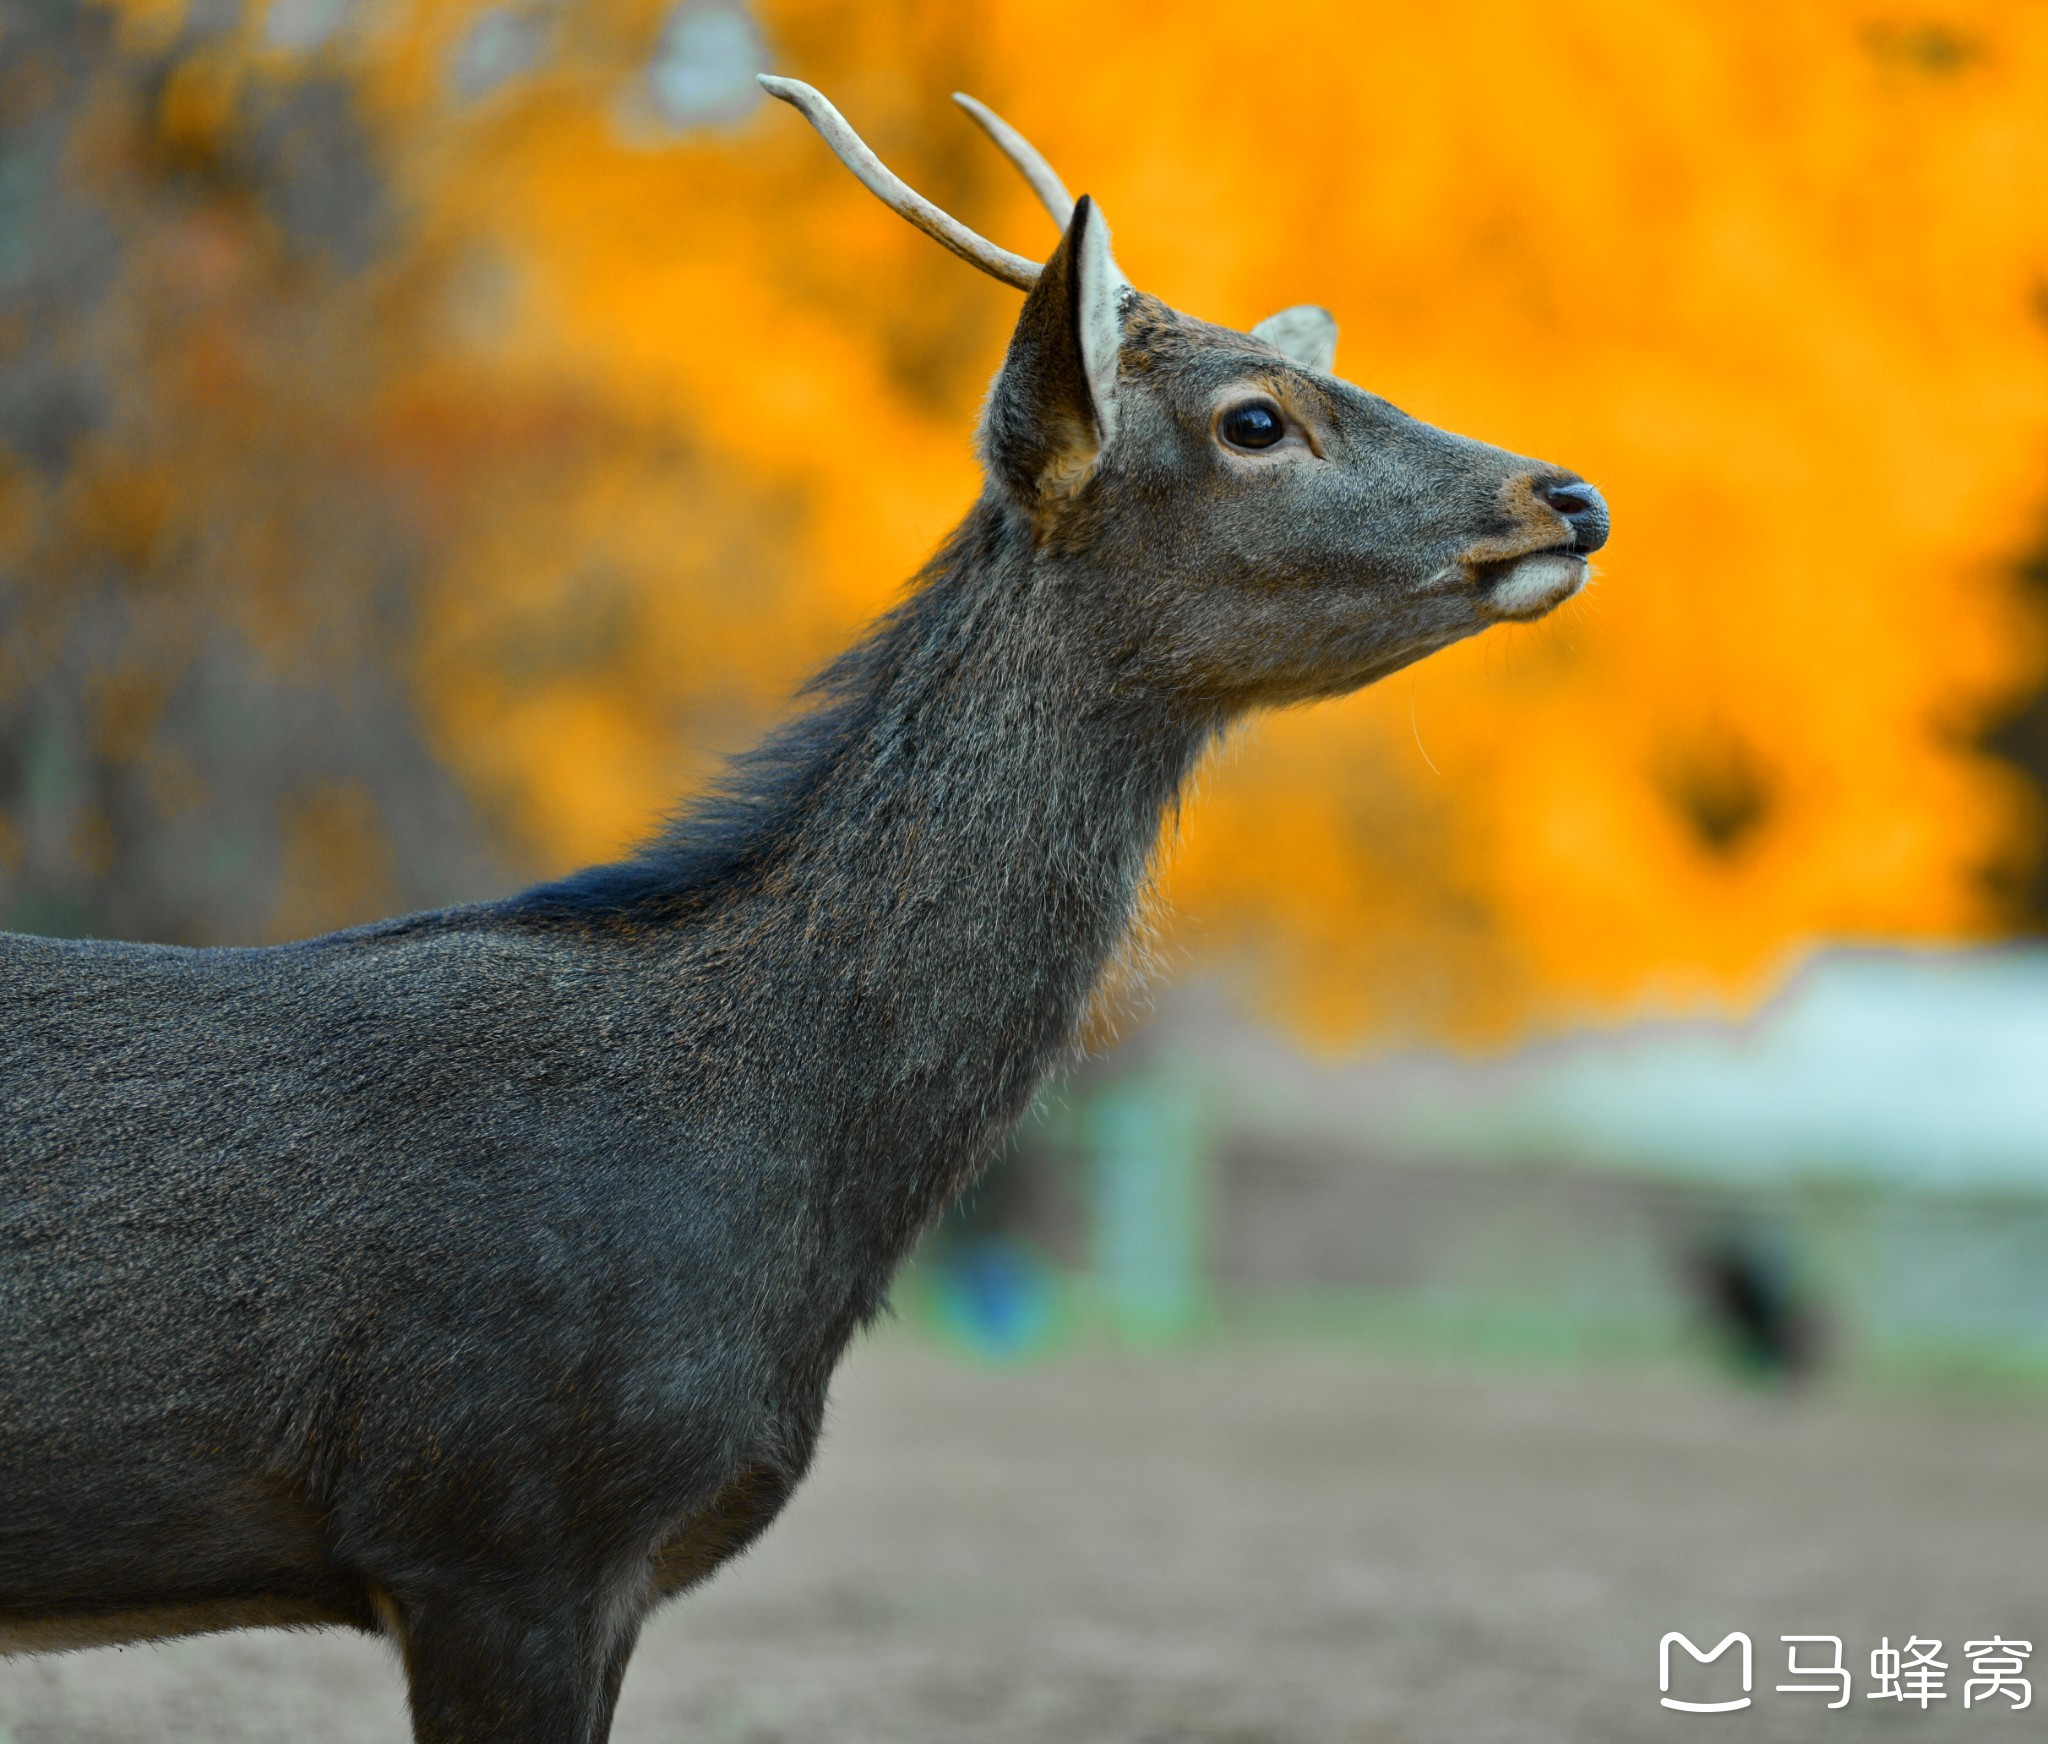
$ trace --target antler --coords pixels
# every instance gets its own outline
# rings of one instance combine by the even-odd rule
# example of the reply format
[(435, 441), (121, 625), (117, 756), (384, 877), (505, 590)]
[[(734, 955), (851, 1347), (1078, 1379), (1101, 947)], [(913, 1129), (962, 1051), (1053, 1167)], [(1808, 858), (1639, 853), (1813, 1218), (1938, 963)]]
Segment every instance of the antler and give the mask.
[(1070, 221), (1075, 202), (1056, 172), (1023, 135), (982, 103), (964, 92), (955, 92), (952, 99), (975, 120), (1020, 173), (1062, 231)]
[[(1006, 283), (1028, 292), (1041, 277), (1041, 265), (994, 245), (924, 198), (888, 169), (820, 91), (800, 81), (763, 74), (757, 80), (768, 93), (794, 106), (806, 117), (846, 167), (886, 205), (960, 257)], [(1018, 135), (1018, 143), (1058, 188), (1058, 181)], [(991, 132), (1008, 155), (1010, 148), (992, 126)], [(1030, 180), (1033, 172), (1013, 155)], [(1045, 199), (1045, 191), (1034, 178), (1033, 185)]]

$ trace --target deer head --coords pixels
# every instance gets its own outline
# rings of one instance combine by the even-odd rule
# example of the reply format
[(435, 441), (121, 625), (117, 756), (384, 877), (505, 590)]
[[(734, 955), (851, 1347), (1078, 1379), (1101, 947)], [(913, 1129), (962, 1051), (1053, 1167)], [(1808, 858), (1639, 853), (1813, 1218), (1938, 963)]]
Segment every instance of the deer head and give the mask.
[(1363, 685), (1496, 621), (1536, 619), (1579, 591), (1609, 527), (1600, 493), (1572, 472), (1431, 427), (1333, 374), (1335, 321), (1311, 305), (1284, 310), (1243, 333), (1194, 319), (1131, 287), (1114, 262), (1107, 223), (1089, 198), (1076, 199), (1024, 138), (971, 97), (957, 98), (1022, 173), (1064, 232), (1043, 266), (987, 242), (894, 177), (820, 93), (797, 81), (763, 76), (764, 88), (801, 110), (859, 179), (901, 215), (976, 266), (1028, 293), (986, 408), (981, 444), (993, 491), (1028, 525), (1043, 559), (1076, 575), (1075, 611), (1099, 617), (1102, 634), (1124, 636), (1123, 665), (1135, 680), (1223, 710), (1332, 695)]

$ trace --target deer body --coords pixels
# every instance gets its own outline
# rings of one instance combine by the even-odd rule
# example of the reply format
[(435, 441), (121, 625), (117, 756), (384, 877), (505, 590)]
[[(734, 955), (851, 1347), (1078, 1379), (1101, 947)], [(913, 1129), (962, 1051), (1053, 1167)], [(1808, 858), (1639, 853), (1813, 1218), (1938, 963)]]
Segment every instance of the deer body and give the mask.
[[(1028, 564), (943, 567), (842, 673), (847, 692), (771, 750), (711, 841), (493, 904), (272, 949), (203, 951), (6, 938), (6, 1131), (40, 1165), (10, 1213), (10, 1289), (66, 1305), (78, 1331), (8, 1315), (6, 1364), (35, 1416), (0, 1423), (7, 1495), (51, 1500), (0, 1521), (0, 1571), (77, 1614), (28, 1626), (28, 1641), (95, 1634), (94, 1612), (144, 1610), (167, 1565), (191, 1581), (177, 1606), (256, 1603), (362, 1623), (429, 1543), (454, 1584), (525, 1538), (548, 1570), (597, 1556), (657, 1582), (695, 1564), (694, 1520), (739, 1485), (766, 1515), (806, 1467), (831, 1366), (916, 1235), (1016, 1118), (1073, 1029), (1129, 914), (1160, 819), (1205, 731), (1200, 721), (1135, 722), (1083, 660), (1061, 657), (1010, 599), (1001, 640), (972, 634), (973, 621), (1030, 584)], [(80, 1545), (78, 1518), (126, 1516), (119, 1533)], [(149, 1144), (133, 1145), (134, 1109), (148, 1110)], [(167, 1517), (176, 1535), (136, 1554)]]
[[(989, 488), (904, 604), (820, 681), (818, 707), (737, 766), (726, 787), (634, 858), (511, 898), (270, 949), (209, 951), (0, 938), (0, 1647), (41, 1648), (257, 1623), (337, 1623), (388, 1631), (404, 1650), (417, 1739), (601, 1743), (639, 1623), (653, 1603), (705, 1576), (766, 1526), (810, 1463), (831, 1370), (918, 1234), (1004, 1137), (1066, 1048), (1130, 923), (1162, 821), (1213, 733), (1249, 706), (1346, 690), (1542, 597), (1582, 543), (1555, 470), (1429, 429), (1258, 340), (1193, 323), (1122, 285), (1085, 201), (1028, 299), (986, 421)], [(1219, 450), (1218, 424), (1251, 392), (1295, 447)]]

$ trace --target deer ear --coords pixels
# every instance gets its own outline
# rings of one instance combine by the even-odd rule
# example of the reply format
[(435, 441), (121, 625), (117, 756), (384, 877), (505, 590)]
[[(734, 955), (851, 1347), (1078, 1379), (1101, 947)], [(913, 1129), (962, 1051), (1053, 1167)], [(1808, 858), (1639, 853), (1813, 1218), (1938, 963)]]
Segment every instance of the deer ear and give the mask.
[(1317, 305), (1297, 305), (1263, 319), (1249, 330), (1252, 335), (1298, 364), (1325, 373), (1332, 371), (1338, 326), (1329, 311)]
[(1061, 241), (1029, 293), (989, 400), (984, 426), (985, 457), (992, 472), (1024, 503), (1033, 506), (1078, 484), (1113, 437), (1117, 426), (1117, 374), (1122, 342), (1122, 304), (1130, 289), (1111, 253), (1108, 227), (1091, 200), (1084, 195), (1076, 204)]

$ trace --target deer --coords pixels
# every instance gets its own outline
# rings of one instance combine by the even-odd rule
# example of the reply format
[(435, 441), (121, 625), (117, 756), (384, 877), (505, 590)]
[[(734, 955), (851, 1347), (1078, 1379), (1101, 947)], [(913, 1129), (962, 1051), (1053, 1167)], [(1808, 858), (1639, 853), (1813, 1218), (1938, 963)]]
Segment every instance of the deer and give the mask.
[(757, 1541), (811, 1467), (833, 1370), (918, 1238), (1004, 1141), (1076, 1040), (1141, 911), (1161, 841), (1207, 748), (1253, 711), (1350, 693), (1495, 622), (1535, 620), (1581, 590), (1610, 524), (1601, 494), (1575, 472), (1431, 427), (1333, 374), (1335, 320), (1303, 305), (1239, 332), (1184, 315), (1124, 279), (1102, 213), (999, 116), (962, 98), (1061, 229), (1042, 265), (997, 247), (911, 190), (808, 84), (763, 76), (886, 205), (1025, 297), (979, 425), (982, 493), (895, 606), (811, 683), (804, 707), (634, 853), (515, 894), (271, 947), (200, 948), (0, 935), (0, 1648), (27, 1653), (258, 1626), (342, 1626), (386, 1636), (402, 1662), (416, 1744), (603, 1744), (643, 1620)]

